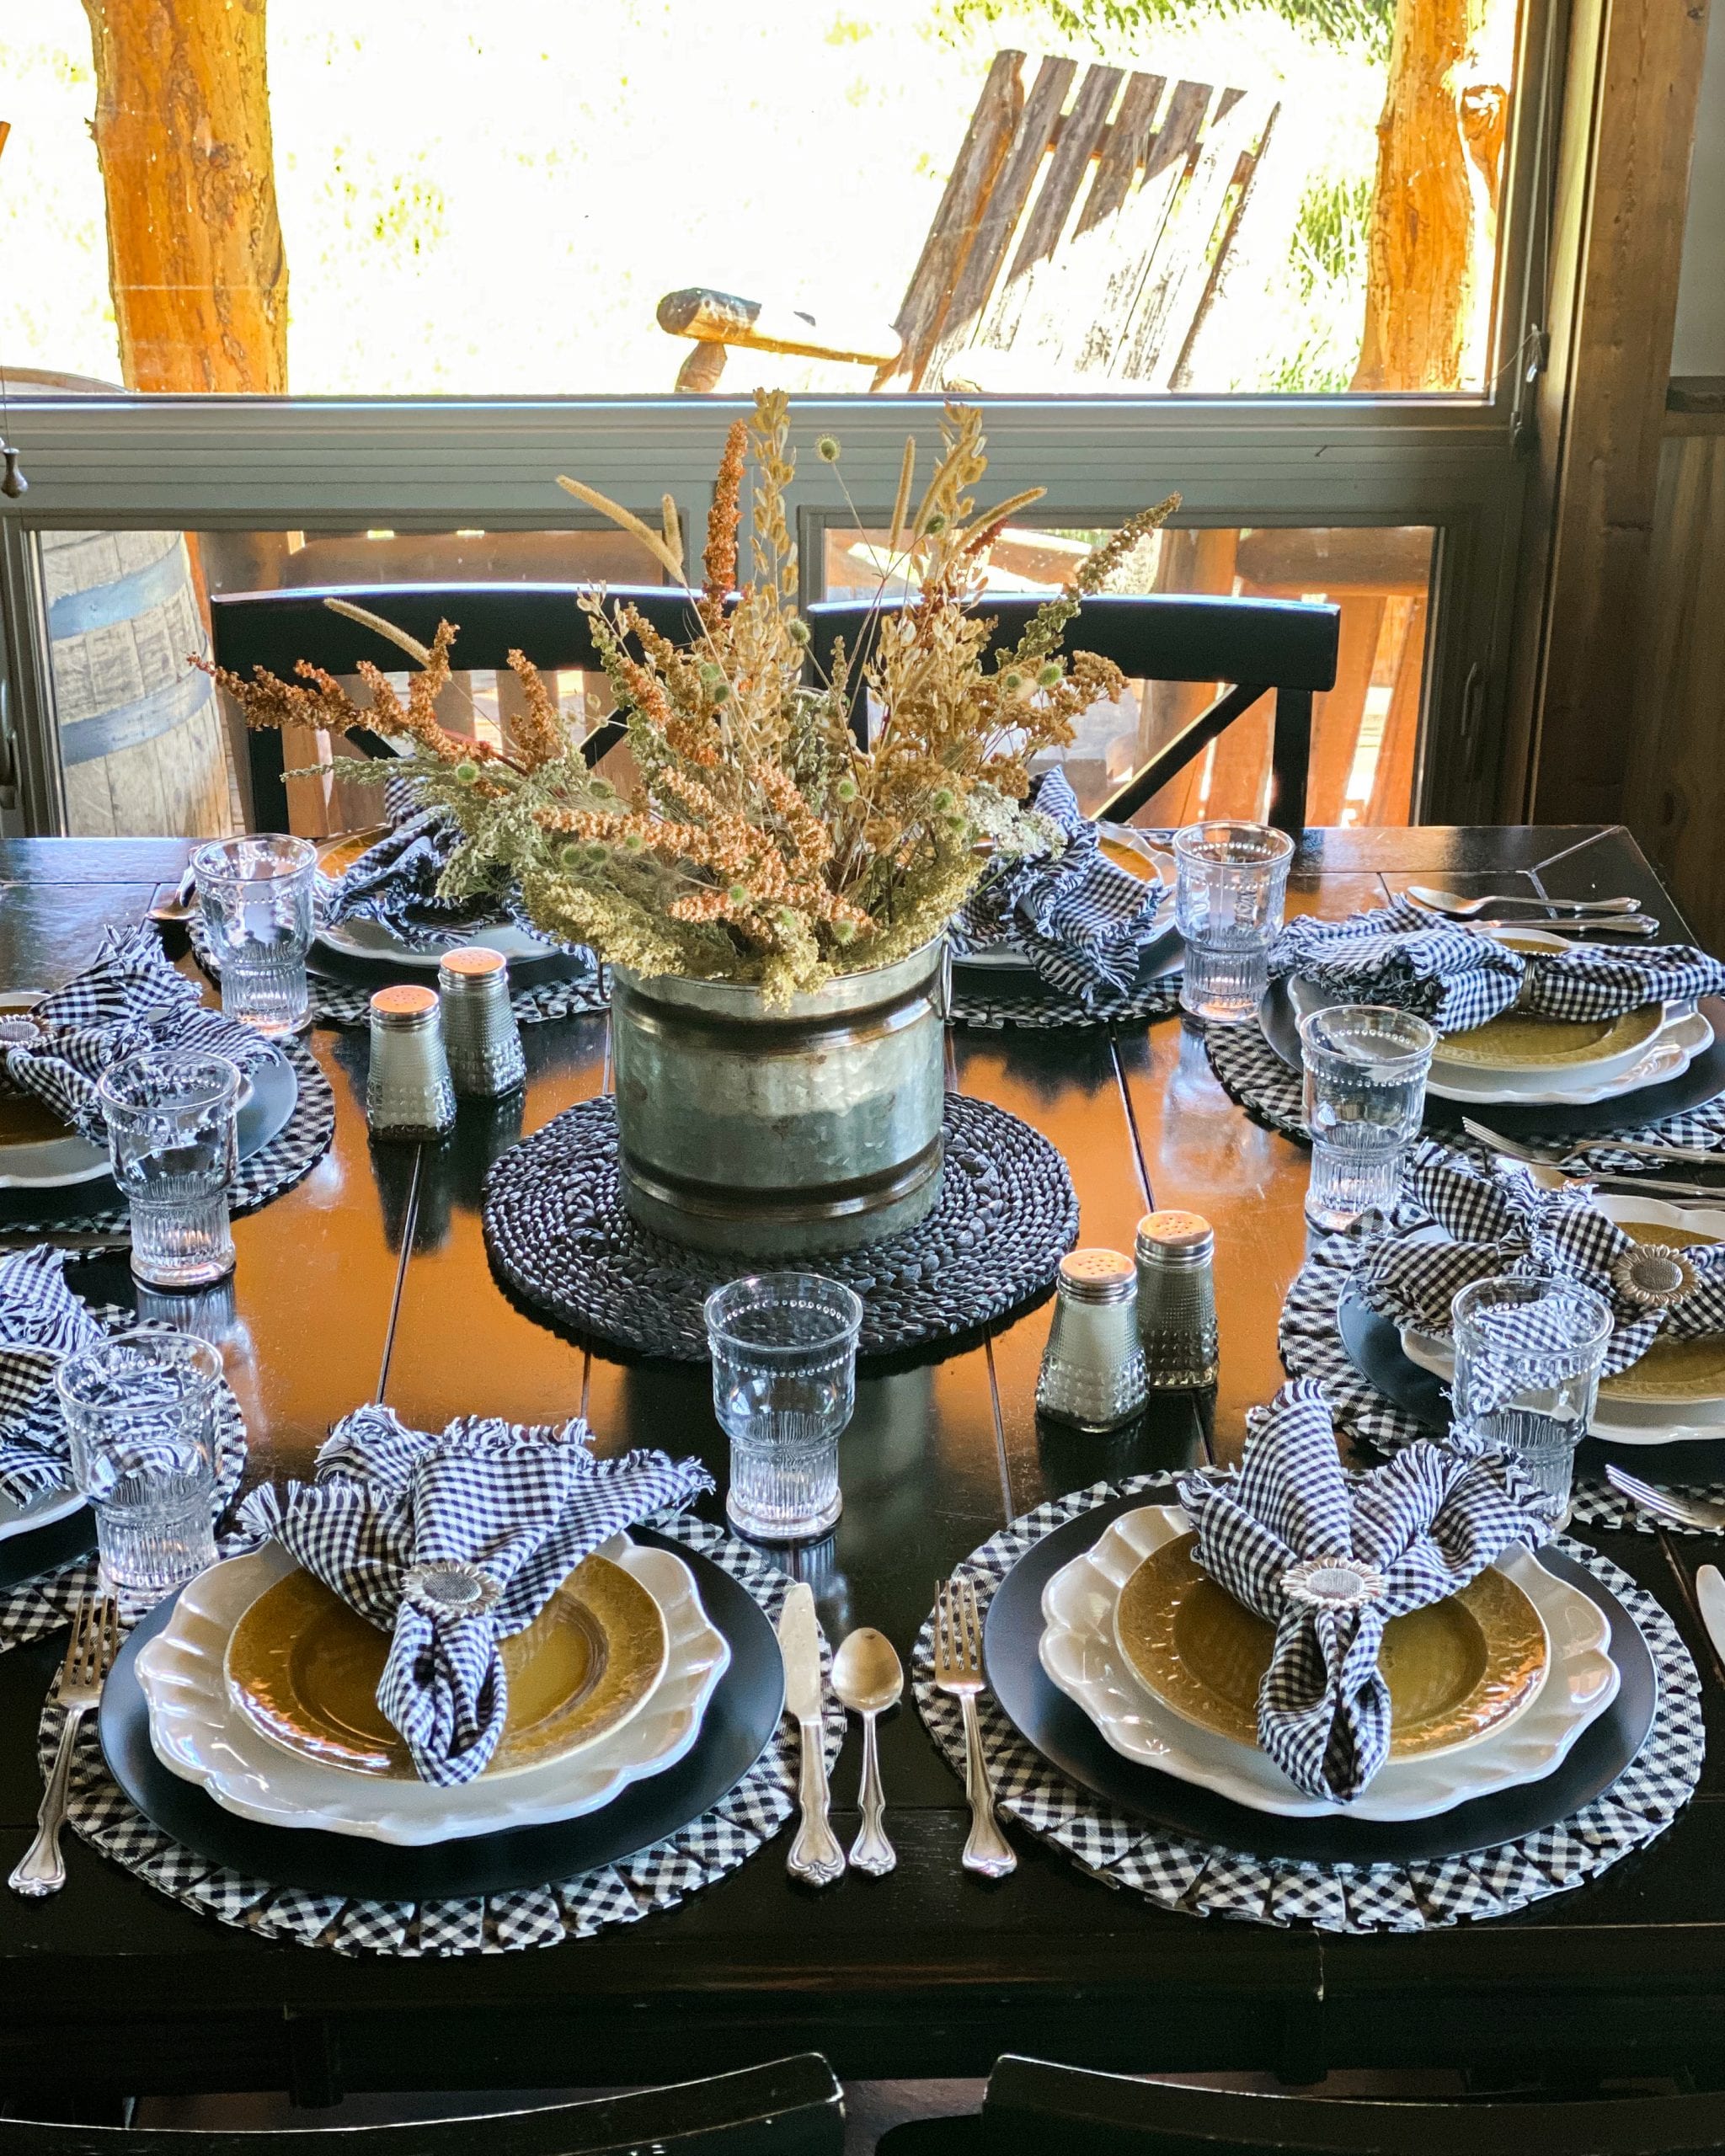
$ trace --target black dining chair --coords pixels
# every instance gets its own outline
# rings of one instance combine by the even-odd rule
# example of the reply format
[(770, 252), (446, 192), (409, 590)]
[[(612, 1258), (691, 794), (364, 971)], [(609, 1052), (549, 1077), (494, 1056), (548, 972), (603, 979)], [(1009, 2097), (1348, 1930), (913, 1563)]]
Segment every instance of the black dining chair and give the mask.
[(1725, 2095), (1626, 2096), (1615, 2100), (1340, 2100), (1209, 2089), (1093, 2072), (1007, 2056), (993, 2068), (980, 2114), (905, 2123), (890, 2130), (879, 2143), (878, 2156), (1046, 2156), (1069, 2149), (1086, 2156), (1714, 2156), (1725, 2148)]
[[(408, 585), (286, 589), (211, 596), (211, 648), (217, 664), (248, 676), (257, 665), (291, 681), (296, 661), (307, 658), (337, 676), (352, 674), (361, 659), (396, 671), (407, 662), (373, 630), (331, 610), (324, 601), (334, 597), (364, 607), (429, 645), (443, 618), (458, 627), (454, 660), (461, 670), (505, 670), (511, 648), (522, 649), (543, 670), (599, 668), (589, 617), (577, 604), (581, 584), (518, 584), (438, 586)], [(285, 832), (289, 827), (281, 734), (267, 728), (248, 731), (247, 739), (252, 828)], [(689, 635), (692, 612), (686, 595), (663, 586), (611, 588), (611, 597), (630, 600), (661, 632), (681, 639)], [(594, 731), (583, 746), (589, 765), (595, 765), (623, 735), (622, 723), (612, 720)], [(347, 735), (347, 746), (369, 757), (391, 755), (389, 744), (368, 729), (356, 728)]]
[[(1205, 750), (1226, 728), (1266, 696), (1274, 700), (1269, 822), (1296, 837), (1304, 827), (1315, 694), (1335, 683), (1340, 615), (1336, 606), (1248, 598), (1170, 595), (1103, 595), (1087, 599), (1065, 644), (1113, 660), (1129, 679), (1234, 684), (1135, 771), (1095, 812), (1097, 816), (1124, 823)], [(808, 608), (812, 654), (824, 671), (841, 637), (853, 659), (862, 651), (879, 610), (860, 601), (822, 602)], [(988, 594), (977, 608), (993, 622), (991, 649), (1011, 648), (1044, 600), (1032, 595)]]
[(698, 2081), (561, 2105), (430, 2122), (246, 2132), (117, 2127), (0, 2121), (0, 2156), (644, 2156), (650, 2149), (670, 2156), (841, 2156), (844, 2137), (842, 2092), (825, 2058), (811, 2052)]

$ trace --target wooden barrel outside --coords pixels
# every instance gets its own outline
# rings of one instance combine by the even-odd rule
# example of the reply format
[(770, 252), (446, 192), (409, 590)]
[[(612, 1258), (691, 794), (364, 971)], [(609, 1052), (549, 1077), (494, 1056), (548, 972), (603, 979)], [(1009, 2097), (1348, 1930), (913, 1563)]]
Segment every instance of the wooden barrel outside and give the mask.
[(74, 835), (218, 835), (233, 828), (234, 814), (223, 720), (212, 682), (187, 663), (190, 654), (206, 654), (207, 638), (186, 542), (179, 531), (44, 531), (40, 536), (54, 687), (70, 830)]

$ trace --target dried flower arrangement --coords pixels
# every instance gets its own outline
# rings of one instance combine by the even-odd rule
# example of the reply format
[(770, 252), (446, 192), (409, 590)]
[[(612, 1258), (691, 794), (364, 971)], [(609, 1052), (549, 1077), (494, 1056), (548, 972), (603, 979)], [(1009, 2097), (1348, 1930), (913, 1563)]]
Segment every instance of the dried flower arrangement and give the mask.
[[(457, 898), (516, 882), (531, 919), (547, 933), (638, 970), (756, 982), (773, 1003), (844, 973), (901, 958), (942, 929), (992, 857), (1061, 843), (1057, 830), (1023, 806), (1033, 756), (1071, 740), (1075, 718), (1124, 685), (1111, 662), (1060, 648), (1081, 603), (1179, 503), (1175, 495), (1132, 519), (1083, 561), (1066, 590), (1039, 610), (1014, 648), (990, 657), (990, 622), (975, 611), (993, 540), (1044, 491), (1035, 488), (979, 513), (973, 494), (986, 467), (980, 413), (948, 407), (938, 462), (914, 508), (915, 442), (907, 440), (881, 583), (903, 577), (916, 595), (898, 611), (879, 609), (862, 674), (879, 718), (868, 747), (851, 732), (852, 663), (840, 648), (828, 678), (813, 680), (787, 500), (794, 470), (785, 395), (759, 392), (753, 419), (732, 426), (720, 463), (698, 591), (688, 584), (680, 522), (668, 495), (658, 531), (581, 482), (558, 483), (633, 536), (691, 599), (692, 637), (681, 646), (596, 589), (579, 600), (628, 730), (636, 777), (630, 798), (588, 769), (553, 693), (523, 653), (509, 654), (527, 707), (505, 753), (444, 729), (435, 715), (457, 631), (444, 622), (429, 648), (363, 610), (328, 601), (387, 638), (417, 662), (404, 701), (376, 666), (360, 667), (372, 702), (361, 708), (326, 671), (302, 660), (298, 684), (210, 668), (255, 726), (365, 727), (413, 744), (403, 760), (340, 760), (343, 776), (410, 779), (422, 803), (447, 808), (463, 833), (442, 887)], [(751, 578), (737, 590), (741, 492), (752, 456)], [(822, 435), (817, 454), (836, 465), (840, 445)]]

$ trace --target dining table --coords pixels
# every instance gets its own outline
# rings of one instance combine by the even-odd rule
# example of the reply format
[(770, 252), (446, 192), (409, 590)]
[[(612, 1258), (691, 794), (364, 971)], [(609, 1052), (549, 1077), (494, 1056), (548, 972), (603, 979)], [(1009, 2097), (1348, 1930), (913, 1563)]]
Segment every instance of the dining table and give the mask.
[[(1114, 1889), (1016, 1828), (1017, 1872), (992, 1882), (963, 1870), (965, 1794), (906, 1700), (879, 1732), (895, 1870), (814, 1892), (788, 1876), (782, 1838), (683, 1904), (591, 1937), (510, 1954), (392, 1958), (312, 1951), (202, 1918), (67, 1836), (68, 1886), (50, 1900), (7, 1900), (0, 1920), (0, 2101), (23, 2108), (152, 2094), (280, 2089), (309, 2107), (355, 2092), (543, 2089), (674, 2081), (811, 2048), (843, 2079), (979, 2076), (1008, 2051), (1116, 2072), (1267, 2071), (1302, 2084), (1338, 2068), (1467, 2068), (1495, 2086), (1535, 2075), (1574, 2080), (1725, 2067), (1725, 1671), (1699, 1620), (1693, 1579), (1715, 1539), (1620, 1530), (1594, 1539), (1669, 1611), (1702, 1673), (1709, 1754), (1696, 1796), (1669, 1831), (1594, 1881), (1493, 1922), (1362, 1935), (1191, 1916)], [(1215, 1395), (1164, 1394), (1113, 1435), (1087, 1435), (1038, 1417), (1033, 1395), (1052, 1305), (1048, 1299), (932, 1354), (863, 1364), (840, 1459), (844, 1512), (828, 1541), (776, 1559), (812, 1586), (827, 1637), (872, 1625), (908, 1652), (943, 1576), (997, 1529), (1044, 1501), (1108, 1479), (1238, 1456), (1248, 1411), (1276, 1390), (1280, 1303), (1306, 1251), (1305, 1151), (1247, 1117), (1213, 1075), (1200, 1031), (1174, 1016), (1145, 1025), (948, 1031), (948, 1086), (1010, 1110), (1050, 1139), (1070, 1166), (1085, 1243), (1130, 1251), (1138, 1218), (1153, 1206), (1191, 1209), (1214, 1224), (1221, 1374)], [(296, 1188), (235, 1223), (234, 1312), (225, 1359), (249, 1431), (248, 1483), (304, 1474), (334, 1421), (377, 1399), (421, 1430), (473, 1412), (542, 1424), (585, 1415), (604, 1454), (644, 1444), (702, 1456), (724, 1491), (727, 1457), (704, 1367), (622, 1359), (536, 1316), (494, 1277), (481, 1232), (481, 1182), (501, 1150), (611, 1082), (604, 1013), (524, 1027), (526, 1087), (500, 1104), (465, 1103), (451, 1139), (419, 1145), (372, 1142), (365, 1118), (366, 1034), (318, 1026), (307, 1038), (338, 1102), (334, 1146)], [(1311, 830), (1295, 852), (1289, 909), (1341, 917), (1419, 882), (1463, 894), (1633, 894), (1674, 942), (1691, 931), (1627, 830), (1617, 826)], [(189, 848), (179, 840), (0, 841), (0, 988), (49, 988), (90, 961), (107, 926), (133, 924), (179, 883)], [(36, 1726), (64, 1642), (53, 1637), (0, 1655), (0, 1861), (8, 1867), (30, 1839), (40, 1791)], [(839, 1838), (854, 1833), (861, 1733), (853, 1724), (832, 1780)], [(80, 1290), (128, 1300), (124, 1257), (86, 1260)]]

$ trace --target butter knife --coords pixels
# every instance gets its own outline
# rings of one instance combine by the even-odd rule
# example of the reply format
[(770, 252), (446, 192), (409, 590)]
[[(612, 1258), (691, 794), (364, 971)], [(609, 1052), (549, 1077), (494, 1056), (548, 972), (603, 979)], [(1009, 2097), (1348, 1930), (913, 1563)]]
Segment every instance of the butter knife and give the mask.
[(798, 1721), (800, 1734), (799, 1824), (787, 1859), (790, 1875), (810, 1885), (823, 1886), (835, 1882), (846, 1870), (846, 1857), (829, 1823), (830, 1797), (824, 1757), (823, 1689), (814, 1598), (810, 1586), (799, 1581), (791, 1587), (778, 1622), (777, 1636), (784, 1667), (787, 1711)]
[(1725, 1577), (1717, 1567), (1710, 1564), (1701, 1566), (1696, 1575), (1696, 1596), (1702, 1620), (1717, 1653), (1725, 1663)]

